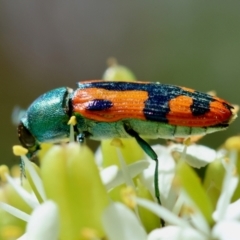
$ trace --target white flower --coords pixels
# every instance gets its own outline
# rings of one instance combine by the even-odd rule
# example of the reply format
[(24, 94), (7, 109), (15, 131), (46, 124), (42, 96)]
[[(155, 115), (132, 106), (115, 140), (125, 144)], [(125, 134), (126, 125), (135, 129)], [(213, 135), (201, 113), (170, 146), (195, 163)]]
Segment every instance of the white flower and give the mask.
[[(22, 156), (22, 161), (24, 161), (25, 169), (29, 174), (29, 176), (33, 183), (34, 187), (34, 191), (30, 193), (21, 186), (20, 181), (16, 182), (12, 177), (6, 174), (6, 178), (8, 182), (15, 190), (18, 194), (34, 211), (30, 215), (20, 210), (5, 203), (0, 203), (0, 208), (1, 208), (15, 216), (27, 222), (27, 226), (26, 233), (19, 239), (43, 239), (48, 240), (58, 239), (59, 235), (59, 214), (57, 205), (52, 201), (47, 200), (47, 199), (42, 181), (32, 164), (25, 156)], [(125, 182), (124, 175), (128, 174), (131, 179), (140, 173), (149, 166), (148, 161), (141, 161), (128, 165), (125, 169), (123, 174), (123, 170), (119, 170), (118, 167), (113, 165), (102, 170), (100, 172), (101, 179), (107, 190), (110, 190), (115, 187)], [(38, 194), (36, 194), (35, 196), (34, 192)], [(39, 202), (43, 202), (42, 204)]]
[(49, 200), (35, 208), (30, 217), (27, 225), (26, 232), (19, 240), (28, 240), (32, 239), (37, 240), (56, 240), (58, 239), (60, 223), (59, 225), (59, 213), (57, 205), (52, 201)]
[(174, 226), (168, 226), (161, 229), (157, 229), (151, 232), (148, 237), (147, 240), (172, 240), (170, 239), (179, 240), (206, 240), (205, 237), (200, 234), (199, 233), (199, 232), (191, 228), (181, 228)]
[[(103, 183), (107, 189), (107, 190), (111, 190), (111, 189), (120, 185), (126, 182), (124, 176), (124, 175), (129, 174), (129, 175), (131, 179), (138, 175), (139, 174), (145, 169), (149, 166), (150, 163), (146, 160), (142, 160), (128, 165), (126, 169), (121, 170), (120, 171), (116, 165), (113, 165), (101, 170), (100, 175)], [(125, 174), (124, 172), (125, 170)], [(127, 170), (127, 174), (126, 172)]]
[(239, 178), (236, 172), (236, 166), (235, 168), (236, 160), (236, 152), (231, 152), (230, 161), (228, 162), (223, 161), (223, 165), (225, 166), (226, 173), (223, 184), (222, 192), (219, 198), (217, 205), (216, 210), (213, 214), (213, 217), (216, 222), (216, 224), (213, 228), (212, 232), (212, 236), (221, 240), (235, 240), (239, 239), (240, 233), (240, 199), (230, 204), (231, 199), (238, 184)]
[[(176, 195), (174, 191), (171, 191), (172, 181), (174, 177), (175, 173), (175, 166), (176, 164), (173, 158), (169, 149), (169, 148), (160, 145), (156, 145), (152, 147), (158, 156), (159, 166), (158, 172), (160, 196), (161, 201), (162, 205), (169, 209), (172, 209), (174, 204), (176, 200)], [(155, 197), (154, 184), (154, 179), (155, 161), (154, 161), (148, 157), (147, 156), (147, 160), (148, 160), (150, 164), (148, 168), (143, 171), (140, 177), (140, 178), (143, 183), (147, 188), (154, 198)]]
[(133, 212), (128, 208), (124, 205), (120, 203), (113, 203), (104, 211), (102, 220), (105, 231), (107, 236), (109, 240), (121, 240), (125, 239), (127, 240), (129, 239), (146, 240), (147, 234), (141, 224), (139, 220)]
[(234, 171), (236, 157), (233, 153), (229, 162), (224, 163), (226, 170), (225, 179), (224, 177), (222, 192), (220, 196), (218, 201), (216, 210), (213, 214), (213, 218), (215, 219), (216, 223), (211, 230), (202, 214), (196, 207), (192, 201), (187, 195), (186, 193), (183, 193), (183, 197), (185, 198), (185, 203), (190, 206), (194, 209), (190, 223), (189, 221), (185, 221), (167, 210), (163, 211), (162, 207), (150, 202), (146, 200), (137, 199), (137, 203), (141, 206), (143, 206), (160, 216), (169, 224), (175, 226), (167, 226), (163, 228), (152, 231), (148, 236), (148, 240), (157, 240), (164, 239), (175, 240), (184, 239), (188, 240), (193, 239), (205, 240), (209, 239), (232, 240), (239, 239), (240, 233), (240, 210), (240, 201), (237, 201), (231, 204), (230, 203), (231, 198), (236, 188), (238, 181), (238, 177)]
[[(189, 146), (188, 146), (186, 150), (186, 155), (185, 153), (184, 159), (189, 165), (195, 168), (199, 168), (203, 167), (212, 162), (216, 159), (217, 155), (217, 152), (214, 150), (208, 147), (201, 145), (197, 144), (193, 144)], [(185, 146), (181, 144), (174, 144), (169, 147), (169, 148), (172, 153), (173, 154), (178, 152), (181, 157)]]
[[(161, 202), (163, 206), (170, 210), (178, 209), (182, 206), (176, 206), (176, 203), (180, 205), (180, 200), (177, 202), (178, 195), (172, 187), (172, 181), (175, 175), (176, 161), (182, 160), (186, 161), (189, 165), (193, 167), (200, 168), (205, 166), (216, 159), (222, 157), (222, 154), (219, 154), (214, 150), (205, 146), (194, 144), (187, 147), (182, 144), (173, 144), (167, 147), (159, 145), (155, 145), (151, 148), (156, 152), (158, 156), (159, 166), (158, 172), (160, 196)], [(154, 174), (155, 162), (148, 157), (146, 159), (150, 162), (150, 166), (146, 169), (145, 169), (141, 175), (141, 180), (151, 193), (154, 199), (155, 194), (154, 189)], [(174, 214), (179, 214), (176, 210)]]
[(16, 181), (10, 176), (6, 173), (6, 178), (8, 182), (15, 190), (21, 197), (33, 210), (32, 214), (30, 215), (24, 212), (5, 203), (0, 202), (0, 207), (6, 211), (19, 218), (27, 222), (27, 228), (26, 232), (20, 239), (31, 239), (40, 240), (44, 239), (47, 240), (51, 240), (58, 239), (59, 229), (59, 215), (57, 205), (52, 201), (46, 200), (46, 197), (42, 183), (41, 179), (32, 165), (28, 159), (24, 156), (22, 156), (22, 160), (26, 168), (29, 172), (30, 176), (34, 183), (36, 187), (36, 191), (40, 194), (40, 198), (45, 200), (41, 205), (34, 194), (27, 191)]

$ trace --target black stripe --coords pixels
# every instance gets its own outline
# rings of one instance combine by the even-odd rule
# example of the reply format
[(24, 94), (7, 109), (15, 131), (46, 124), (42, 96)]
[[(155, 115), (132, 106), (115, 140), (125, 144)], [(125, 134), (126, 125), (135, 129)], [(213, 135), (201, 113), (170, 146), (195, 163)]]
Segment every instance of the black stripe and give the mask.
[(95, 99), (93, 100), (88, 102), (88, 106), (85, 108), (88, 110), (95, 111), (99, 111), (108, 109), (112, 107), (113, 105), (113, 103), (111, 101), (102, 99)]

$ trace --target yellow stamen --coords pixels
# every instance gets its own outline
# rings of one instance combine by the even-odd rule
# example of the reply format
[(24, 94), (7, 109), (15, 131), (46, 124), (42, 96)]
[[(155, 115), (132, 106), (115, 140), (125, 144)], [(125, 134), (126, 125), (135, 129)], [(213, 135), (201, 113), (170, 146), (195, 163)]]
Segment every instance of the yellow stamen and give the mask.
[(73, 126), (77, 124), (77, 121), (75, 116), (71, 116), (71, 117), (68, 122), (68, 125), (73, 125)]
[(183, 143), (184, 145), (189, 146), (191, 143), (191, 138), (189, 137), (185, 139)]
[(184, 205), (181, 210), (181, 215), (183, 214), (186, 215), (184, 214), (188, 215), (192, 215), (196, 212), (195, 211), (192, 207)]
[(5, 165), (1, 165), (0, 168), (0, 177), (3, 182), (7, 182), (6, 175), (7, 173), (9, 176), (9, 168)]
[(181, 157), (181, 153), (177, 152), (171, 152), (171, 154), (174, 160), (176, 161), (180, 159)]
[(228, 157), (226, 157), (222, 160), (227, 164), (230, 162), (230, 161)]
[(25, 148), (19, 145), (14, 145), (13, 147), (13, 151), (14, 155), (18, 156), (22, 156), (27, 154), (28, 152), (29, 151)]
[(175, 176), (172, 181), (172, 184), (173, 188), (178, 189), (182, 186), (181, 180), (180, 180), (179, 176)]
[(97, 236), (97, 231), (94, 229), (89, 228), (85, 228), (81, 230), (81, 237), (83, 237), (83, 239), (90, 240), (94, 240), (99, 239), (98, 234)]
[(197, 136), (192, 136), (190, 137), (191, 141), (191, 143), (196, 143), (197, 142), (205, 136), (203, 135), (195, 135)]
[(110, 144), (113, 146), (122, 148), (124, 146), (121, 140), (122, 139), (116, 138), (112, 139), (112, 140)]
[(123, 202), (130, 208), (133, 209), (135, 208), (136, 204), (135, 200), (136, 194), (133, 188), (131, 187), (127, 187), (123, 189), (122, 188), (121, 194)]

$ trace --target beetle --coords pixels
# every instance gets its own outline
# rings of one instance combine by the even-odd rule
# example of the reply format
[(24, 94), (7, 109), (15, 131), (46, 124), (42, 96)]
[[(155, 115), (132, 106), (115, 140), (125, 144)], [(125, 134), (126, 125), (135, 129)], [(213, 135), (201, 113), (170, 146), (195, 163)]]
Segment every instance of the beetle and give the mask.
[(78, 88), (74, 90), (67, 87), (61, 87), (48, 92), (42, 95), (32, 103), (21, 120), (18, 129), (18, 134), (21, 145), (29, 150), (29, 156), (31, 156), (39, 149), (42, 142), (59, 142), (66, 141), (69, 137), (70, 132), (68, 122), (71, 116), (75, 116), (77, 120), (75, 128), (75, 133), (83, 138), (87, 137), (98, 140), (106, 138), (113, 138), (117, 137), (122, 138), (134, 137), (142, 148), (150, 157), (156, 161), (155, 178), (155, 190), (156, 196), (160, 202), (159, 198), (157, 173), (158, 165), (157, 156), (148, 143), (144, 141), (142, 137), (171, 139), (180, 137), (183, 138), (196, 135), (203, 135), (226, 129), (232, 121), (236, 118), (236, 114), (232, 105), (224, 100), (214, 96), (187, 88), (173, 85), (145, 82), (113, 82), (98, 80), (78, 82)]

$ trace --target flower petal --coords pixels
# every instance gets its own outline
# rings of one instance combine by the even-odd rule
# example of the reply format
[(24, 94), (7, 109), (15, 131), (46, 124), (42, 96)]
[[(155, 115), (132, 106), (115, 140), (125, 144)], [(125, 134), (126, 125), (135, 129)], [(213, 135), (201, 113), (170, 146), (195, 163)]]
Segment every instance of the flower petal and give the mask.
[[(184, 159), (189, 165), (196, 168), (200, 168), (205, 166), (209, 163), (213, 162), (216, 158), (217, 154), (215, 150), (212, 149), (205, 146), (201, 145), (194, 144), (187, 147), (186, 157)], [(183, 151), (184, 147), (185, 146), (180, 144), (176, 144), (171, 147), (173, 153), (175, 153), (176, 152), (181, 154)]]
[(102, 167), (103, 163), (103, 158), (102, 151), (101, 147), (98, 147), (95, 152), (95, 161), (97, 165), (97, 166)]
[(57, 205), (52, 201), (49, 200), (35, 209), (32, 214), (29, 221), (27, 226), (26, 233), (27, 238), (25, 239), (44, 240), (57, 240), (58, 238), (60, 228), (59, 227), (59, 214)]
[(7, 175), (6, 176), (8, 182), (14, 189), (17, 193), (23, 200), (24, 201), (32, 208), (33, 208), (33, 209), (39, 205), (39, 204), (35, 196), (31, 194), (27, 191), (20, 185), (15, 181), (14, 180), (11, 176)]
[(24, 212), (8, 204), (1, 202), (0, 203), (0, 208), (1, 208), (14, 216), (23, 220), (27, 222), (28, 221), (30, 216)]
[(162, 206), (148, 200), (147, 200), (140, 198), (136, 198), (136, 201), (138, 205), (145, 208), (154, 213), (158, 216), (165, 220), (167, 223), (183, 227), (189, 227), (190, 225), (190, 224), (177, 216), (167, 209)]
[[(162, 204), (168, 208), (171, 209), (172, 205), (173, 205), (169, 200), (169, 196), (171, 188), (172, 180), (174, 176), (175, 166), (175, 162), (171, 155), (169, 153), (169, 149), (163, 146), (159, 145), (156, 145), (152, 147), (158, 156), (159, 166), (158, 173), (159, 171), (159, 186)], [(155, 162), (153, 161), (148, 157), (150, 164), (148, 168), (144, 170), (141, 176), (141, 180), (146, 187), (147, 187), (153, 198), (155, 198), (154, 181)], [(171, 198), (174, 199), (173, 202), (175, 202), (175, 201), (175, 197)]]
[(230, 204), (231, 205), (228, 205), (225, 215), (224, 219), (227, 220), (236, 220), (240, 221), (240, 199), (236, 201), (235, 202)]
[(131, 239), (146, 240), (147, 235), (136, 216), (136, 215), (124, 205), (120, 203), (114, 203), (107, 207), (104, 212), (103, 215), (102, 219), (103, 225), (109, 240), (116, 240)]
[(239, 240), (240, 232), (240, 222), (234, 221), (222, 221), (218, 223), (213, 227), (212, 233), (212, 237), (215, 239), (222, 240)]
[(118, 167), (115, 165), (111, 165), (113, 166), (110, 166), (104, 169), (100, 172), (100, 176), (102, 181), (105, 186), (107, 186), (107, 189), (109, 189), (112, 187), (109, 188), (109, 185), (114, 179), (117, 175), (118, 171)]
[(47, 196), (58, 204), (60, 213), (61, 223), (60, 239), (77, 239), (81, 233), (83, 234), (85, 227), (90, 228), (95, 230), (100, 237), (104, 235), (101, 219), (102, 213), (110, 201), (106, 190), (100, 178), (99, 170), (95, 164), (92, 151), (85, 145), (80, 145), (77, 143), (70, 143), (66, 145), (52, 147), (46, 154), (42, 160), (41, 171), (41, 175)]
[(188, 240), (205, 240), (206, 238), (198, 232), (192, 228), (182, 228), (175, 226), (169, 226), (159, 229), (157, 229), (151, 232), (148, 237), (147, 240), (183, 240), (181, 239)]
[[(127, 171), (128, 171), (131, 178), (133, 178), (139, 174), (150, 165), (149, 161), (143, 160), (131, 164), (127, 166)], [(105, 185), (107, 189), (107, 190), (111, 190), (110, 189), (118, 186), (125, 182), (124, 180), (123, 171), (124, 170), (119, 170), (117, 173), (116, 177), (110, 182), (106, 184)], [(105, 169), (101, 171), (104, 171), (107, 169)], [(101, 172), (101, 176), (102, 176), (102, 172)]]
[(36, 190), (39, 194), (41, 198), (41, 199), (45, 201), (47, 199), (46, 196), (43, 185), (41, 178), (39, 176), (31, 163), (26, 156), (22, 156), (21, 158), (23, 162), (24, 160), (25, 167), (26, 167), (33, 182)]
[(25, 234), (23, 235), (19, 238), (16, 240), (28, 240), (27, 237), (27, 235)]
[(182, 161), (178, 163), (175, 180), (176, 184), (178, 184), (183, 188), (183, 192), (186, 197), (185, 199), (191, 207), (197, 211), (200, 211), (201, 213), (209, 224), (213, 223), (212, 217), (213, 207), (211, 202), (206, 192), (201, 184), (197, 175), (194, 171), (189, 165)]
[(222, 190), (221, 194), (217, 203), (216, 210), (213, 214), (213, 217), (215, 221), (220, 221), (225, 218), (226, 213), (232, 197), (237, 186), (239, 181), (239, 177), (238, 176), (235, 172), (235, 165), (236, 157), (234, 153), (233, 152), (229, 160), (231, 161), (227, 162), (224, 162), (224, 166), (226, 170), (225, 176), (223, 181)]

